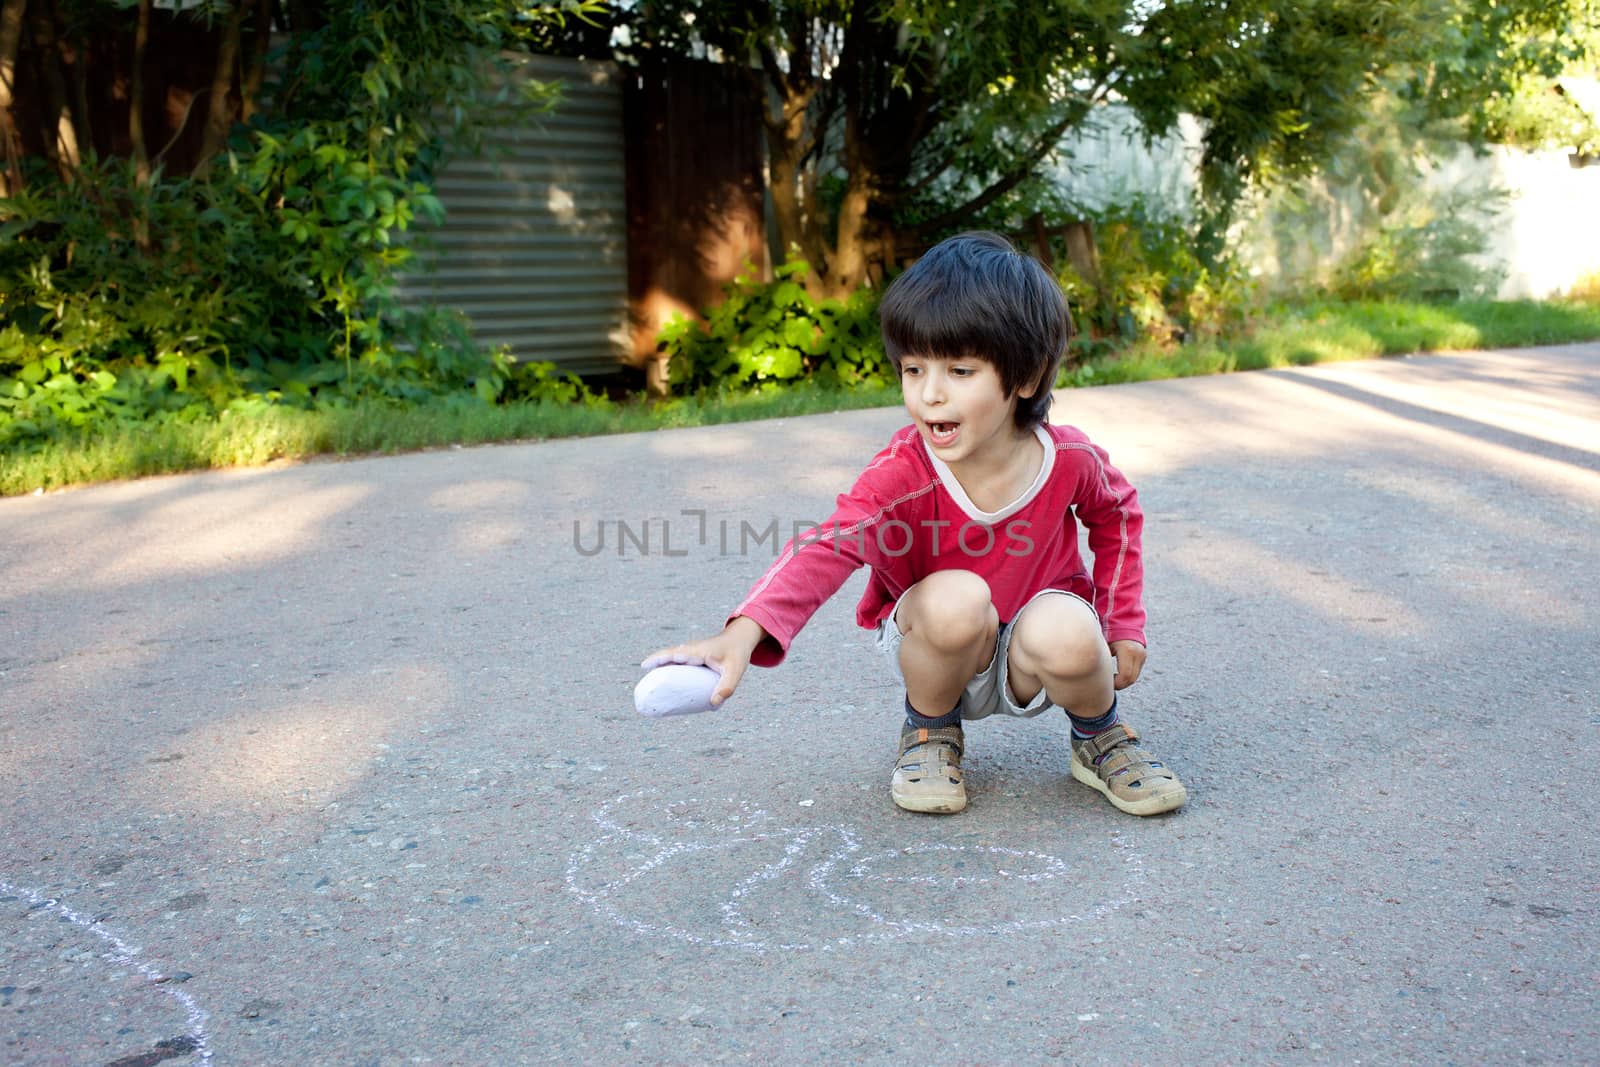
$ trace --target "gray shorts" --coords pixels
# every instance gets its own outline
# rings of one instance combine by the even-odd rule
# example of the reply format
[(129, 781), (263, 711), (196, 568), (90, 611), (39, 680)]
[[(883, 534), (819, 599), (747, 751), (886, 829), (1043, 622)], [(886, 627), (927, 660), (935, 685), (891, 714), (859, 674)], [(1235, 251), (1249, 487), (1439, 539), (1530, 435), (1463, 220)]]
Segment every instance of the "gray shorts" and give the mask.
[[(1031, 718), (1054, 706), (1042, 689), (1025, 707), (1019, 704), (1009, 685), (1008, 668), (1009, 639), (1016, 618), (1012, 622), (1000, 625), (993, 657), (987, 666), (967, 684), (962, 703), (962, 720), (977, 720), (998, 713)], [(899, 662), (899, 651), (903, 637), (896, 623), (899, 603), (879, 625), (876, 638), (877, 649), (886, 657), (892, 674), (903, 686), (904, 678)], [(1038, 592), (1017, 612), (1017, 618), (1035, 598), (1057, 592), (1087, 605), (1093, 613), (1093, 605), (1076, 594), (1065, 590), (1047, 589)]]

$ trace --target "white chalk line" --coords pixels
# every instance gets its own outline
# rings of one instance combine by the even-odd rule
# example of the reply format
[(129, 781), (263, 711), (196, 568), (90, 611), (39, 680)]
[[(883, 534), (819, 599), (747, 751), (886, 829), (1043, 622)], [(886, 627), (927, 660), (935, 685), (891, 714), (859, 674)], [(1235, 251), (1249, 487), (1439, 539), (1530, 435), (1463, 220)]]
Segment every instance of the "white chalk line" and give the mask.
[[(964, 888), (990, 886), (1000, 881), (1034, 885), (1068, 875), (1068, 865), (1055, 855), (996, 846), (921, 844), (864, 855), (857, 833), (843, 824), (774, 828), (753, 832), (737, 832), (770, 821), (769, 813), (728, 797), (741, 811), (724, 822), (695, 818), (676, 819), (685, 829), (734, 830), (718, 841), (673, 841), (619, 824), (611, 815), (617, 807), (658, 794), (651, 790), (617, 797), (590, 814), (604, 833), (570, 856), (565, 877), (568, 890), (609, 922), (643, 935), (671, 938), (698, 946), (739, 949), (761, 955), (769, 951), (830, 951), (855, 945), (886, 943), (918, 935), (993, 937), (1097, 921), (1138, 900), (1136, 892), (1143, 879), (1142, 860), (1117, 832), (1108, 841), (1124, 873), (1121, 893), (1079, 914), (1064, 914), (989, 924), (950, 924), (934, 919), (913, 922), (889, 918), (869, 903), (853, 899), (834, 885), (837, 873), (864, 883), (868, 880), (913, 887)], [(681, 856), (729, 850), (739, 845), (785, 840), (782, 856), (759, 867), (740, 880), (717, 906), (723, 929), (717, 934), (700, 933), (672, 923), (651, 923), (625, 913), (613, 899), (619, 891)], [(870, 924), (871, 931), (817, 941), (781, 941), (761, 934), (742, 910), (744, 898), (799, 867), (811, 843), (833, 837), (837, 843), (822, 861), (809, 867), (806, 886), (831, 906)], [(939, 853), (979, 853), (998, 857), (997, 864), (1015, 859), (1017, 868), (1043, 867), (1014, 873), (999, 865), (999, 878), (976, 876), (891, 875), (873, 873), (876, 865), (899, 858)], [(591, 887), (583, 884), (582, 873), (594, 864), (597, 850), (625, 841), (654, 852), (617, 877)], [(702, 801), (693, 798), (672, 806), (677, 810), (691, 809)]]
[(25, 898), (34, 908), (52, 911), (73, 924), (90, 932), (111, 946), (111, 951), (101, 953), (101, 958), (136, 971), (155, 989), (179, 1002), (186, 1012), (189, 1029), (185, 1035), (195, 1045), (191, 1051), (205, 1061), (212, 1058), (206, 1027), (209, 1016), (188, 993), (172, 987), (165, 976), (137, 959), (138, 950), (130, 946), (101, 923), (86, 917), (59, 900), (32, 889), (0, 880), (0, 893)]

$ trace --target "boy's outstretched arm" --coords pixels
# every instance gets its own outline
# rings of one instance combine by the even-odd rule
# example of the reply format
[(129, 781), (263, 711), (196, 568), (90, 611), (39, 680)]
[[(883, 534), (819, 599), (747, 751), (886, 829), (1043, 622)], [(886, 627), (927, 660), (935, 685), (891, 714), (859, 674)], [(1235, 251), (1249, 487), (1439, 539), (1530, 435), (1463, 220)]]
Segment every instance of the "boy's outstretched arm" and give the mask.
[(1109, 646), (1116, 660), (1116, 675), (1114, 681), (1114, 689), (1119, 690), (1127, 688), (1138, 680), (1147, 657), (1146, 647), (1137, 641), (1127, 640), (1111, 641)]
[(712, 692), (711, 703), (718, 706), (733, 694), (748, 666), (755, 649), (767, 635), (763, 627), (748, 616), (738, 616), (728, 622), (720, 633), (698, 640), (659, 650), (644, 659), (640, 667), (650, 669), (671, 663), (711, 666), (719, 672), (721, 680)]

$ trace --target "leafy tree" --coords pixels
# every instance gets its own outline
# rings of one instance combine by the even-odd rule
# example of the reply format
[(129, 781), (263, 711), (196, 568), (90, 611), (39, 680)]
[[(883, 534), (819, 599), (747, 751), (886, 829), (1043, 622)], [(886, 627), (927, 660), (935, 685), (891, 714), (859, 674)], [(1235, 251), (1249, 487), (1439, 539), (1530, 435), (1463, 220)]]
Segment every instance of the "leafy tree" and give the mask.
[[(552, 24), (593, 16), (602, 0), (551, 0), (543, 3), (491, 0), (195, 0), (160, 6), (152, 0), (0, 0), (0, 118), (11, 135), (2, 147), (14, 166), (24, 143), (32, 144), (65, 176), (89, 155), (129, 157), (143, 172), (160, 163), (170, 172), (206, 174), (216, 157), (251, 124), (339, 122), (378, 159), (388, 153), (405, 164), (417, 160), (420, 145), (470, 125), (485, 103), (505, 103), (484, 89), (502, 50), (520, 48)], [(146, 76), (156, 62), (174, 68), (198, 66), (207, 72), (198, 84), (174, 74), (165, 104), (188, 102), (175, 129), (147, 131)], [(170, 143), (152, 158), (151, 137), (189, 136), (200, 130), (198, 145), (187, 154)], [(35, 121), (37, 129), (17, 129), (19, 114)]]
[[(649, 0), (613, 14), (625, 31), (625, 56), (706, 55), (740, 66), (765, 109), (770, 185), (779, 238), (775, 259), (800, 258), (813, 265), (807, 286), (819, 294), (841, 296), (891, 263), (1012, 194), (1035, 176), (1069, 130), (1094, 122), (1098, 106), (1115, 99), (1130, 105), (1151, 137), (1167, 132), (1185, 112), (1205, 122), (1203, 176), (1214, 229), (1220, 230), (1233, 203), (1250, 185), (1300, 175), (1315, 167), (1364, 115), (1365, 103), (1390, 70), (1424, 68), (1431, 50), (1449, 50), (1481, 74), (1544, 59), (1551, 43), (1535, 41), (1519, 52), (1504, 43), (1531, 25), (1555, 26), (1551, 10), (1593, 0), (1510, 0), (1520, 15), (1476, 21), (1479, 8), (1454, 0), (1172, 0)], [(1416, 79), (1413, 91), (1442, 114), (1461, 114), (1471, 102), (1465, 75)]]
[(1593, 121), (1556, 90), (1562, 75), (1586, 71), (1600, 55), (1600, 5), (1591, 0), (1533, 3), (1514, 0), (1471, 11), (1440, 4), (1412, 34), (1408, 57), (1387, 67), (1366, 104), (1367, 118), (1337, 144), (1318, 170), (1322, 182), (1285, 185), (1260, 198), (1234, 235), (1239, 246), (1275, 261), (1275, 285), (1303, 292), (1309, 286), (1343, 298), (1433, 300), (1493, 293), (1503, 275), (1492, 253), (1494, 231), (1510, 193), (1482, 174), (1454, 175), (1438, 166), (1469, 147), (1489, 142), (1535, 148), (1557, 145), (1581, 151), (1598, 140)]
[(1433, 9), (1422, 47), (1399, 82), (1398, 94), (1420, 108), (1427, 118), (1459, 127), (1462, 136), (1473, 142), (1489, 141), (1535, 147), (1560, 144), (1582, 150), (1595, 134), (1592, 123), (1571, 101), (1561, 99), (1557, 85), (1562, 74), (1586, 74), (1591, 77), (1600, 72), (1600, 0), (1498, 0), (1492, 5), (1439, 4)]

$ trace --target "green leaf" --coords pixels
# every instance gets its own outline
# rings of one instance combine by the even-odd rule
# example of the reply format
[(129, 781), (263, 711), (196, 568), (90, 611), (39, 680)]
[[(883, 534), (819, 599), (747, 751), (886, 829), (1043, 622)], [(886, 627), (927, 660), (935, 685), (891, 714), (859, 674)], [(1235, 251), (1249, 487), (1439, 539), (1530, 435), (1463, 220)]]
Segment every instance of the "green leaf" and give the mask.
[(807, 296), (803, 287), (790, 281), (786, 281), (773, 288), (771, 299), (775, 305), (784, 305), (795, 304), (804, 306), (809, 304)]
[(801, 350), (809, 350), (817, 334), (817, 328), (815, 324), (807, 320), (801, 319), (790, 319), (784, 324), (783, 337), (787, 344)]

